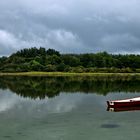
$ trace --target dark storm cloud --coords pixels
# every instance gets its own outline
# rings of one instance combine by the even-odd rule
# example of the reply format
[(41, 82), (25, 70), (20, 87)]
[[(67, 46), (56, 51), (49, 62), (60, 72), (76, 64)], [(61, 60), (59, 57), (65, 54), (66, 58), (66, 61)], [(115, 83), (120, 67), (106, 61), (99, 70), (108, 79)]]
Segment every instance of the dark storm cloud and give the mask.
[(68, 1), (64, 0), (58, 1), (60, 0), (5, 0), (4, 2), (0, 2), (0, 10), (1, 8), (0, 17), (0, 55), (8, 55), (15, 51), (26, 47), (41, 46), (48, 48), (53, 48), (58, 50), (64, 53), (75, 53), (90, 52), (107, 51), (113, 53), (140, 53), (140, 26), (139, 28), (140, 20), (140, 2), (137, 0), (113, 0), (115, 1), (109, 0), (85, 0), (72, 0)]

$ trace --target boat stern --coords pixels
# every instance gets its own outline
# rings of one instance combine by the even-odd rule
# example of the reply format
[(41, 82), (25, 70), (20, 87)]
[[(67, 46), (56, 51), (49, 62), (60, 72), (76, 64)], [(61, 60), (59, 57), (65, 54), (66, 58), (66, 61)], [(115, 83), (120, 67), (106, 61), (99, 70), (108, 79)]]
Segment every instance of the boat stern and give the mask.
[(114, 106), (114, 102), (112, 101), (107, 101), (107, 105), (110, 106)]

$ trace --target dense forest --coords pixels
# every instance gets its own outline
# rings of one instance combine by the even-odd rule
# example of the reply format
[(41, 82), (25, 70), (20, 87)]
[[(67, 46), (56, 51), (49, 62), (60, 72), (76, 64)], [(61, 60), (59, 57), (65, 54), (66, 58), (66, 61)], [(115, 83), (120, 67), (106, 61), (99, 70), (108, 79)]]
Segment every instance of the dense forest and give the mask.
[(123, 55), (121, 54), (109, 54), (106, 52), (95, 53), (77, 54), (61, 54), (57, 51), (53, 49), (50, 49), (46, 50), (46, 49), (42, 47), (38, 48), (35, 47), (27, 49), (23, 49), (14, 53), (8, 57), (4, 56), (0, 58), (0, 71), (3, 72), (19, 72), (38, 71), (53, 72), (57, 71), (64, 72), (123, 72), (129, 72), (127, 73), (136, 72), (140, 72), (140, 55), (128, 54)]

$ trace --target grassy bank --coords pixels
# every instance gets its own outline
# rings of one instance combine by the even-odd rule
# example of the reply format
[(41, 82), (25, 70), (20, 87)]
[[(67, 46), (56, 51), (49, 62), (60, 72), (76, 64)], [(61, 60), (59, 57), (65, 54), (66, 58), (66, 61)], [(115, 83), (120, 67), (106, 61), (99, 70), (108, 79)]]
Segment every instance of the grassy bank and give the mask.
[(61, 72), (19, 72), (15, 73), (0, 73), (0, 76), (116, 76), (114, 77), (119, 76), (123, 76), (121, 77), (130, 76), (135, 76), (140, 77), (140, 73), (77, 73)]

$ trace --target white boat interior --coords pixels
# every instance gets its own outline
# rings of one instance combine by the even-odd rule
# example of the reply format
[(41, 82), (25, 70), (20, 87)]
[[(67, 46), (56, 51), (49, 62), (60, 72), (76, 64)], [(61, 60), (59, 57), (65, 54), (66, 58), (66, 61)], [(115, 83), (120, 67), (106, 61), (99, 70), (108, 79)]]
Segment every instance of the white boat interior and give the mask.
[(129, 102), (136, 101), (140, 101), (140, 97), (136, 97), (136, 98), (127, 99), (121, 100), (115, 100), (111, 102)]

